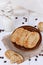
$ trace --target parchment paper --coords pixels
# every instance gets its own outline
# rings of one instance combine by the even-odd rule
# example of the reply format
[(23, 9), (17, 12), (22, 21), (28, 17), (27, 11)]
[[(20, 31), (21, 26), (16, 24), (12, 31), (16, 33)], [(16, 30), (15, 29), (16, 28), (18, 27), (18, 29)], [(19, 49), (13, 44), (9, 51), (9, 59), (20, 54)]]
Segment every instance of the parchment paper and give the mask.
[[(3, 41), (4, 44), (7, 49), (8, 51), (8, 49), (13, 50), (16, 52), (17, 52), (23, 56), (24, 58), (24, 60), (26, 60), (40, 53), (43, 49), (43, 43), (42, 45), (43, 41), (41, 43), (37, 49), (27, 51), (21, 50), (15, 47), (12, 43), (9, 38), (10, 35), (8, 35), (4, 37), (2, 41)], [(43, 40), (43, 39), (42, 38), (42, 40)]]

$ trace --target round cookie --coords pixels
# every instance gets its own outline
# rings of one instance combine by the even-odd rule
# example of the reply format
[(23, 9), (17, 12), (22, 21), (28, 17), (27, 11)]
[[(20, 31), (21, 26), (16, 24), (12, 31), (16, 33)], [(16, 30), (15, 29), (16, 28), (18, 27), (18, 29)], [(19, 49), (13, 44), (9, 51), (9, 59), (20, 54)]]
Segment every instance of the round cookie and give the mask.
[(38, 29), (41, 31), (43, 31), (43, 22), (39, 22), (38, 25)]

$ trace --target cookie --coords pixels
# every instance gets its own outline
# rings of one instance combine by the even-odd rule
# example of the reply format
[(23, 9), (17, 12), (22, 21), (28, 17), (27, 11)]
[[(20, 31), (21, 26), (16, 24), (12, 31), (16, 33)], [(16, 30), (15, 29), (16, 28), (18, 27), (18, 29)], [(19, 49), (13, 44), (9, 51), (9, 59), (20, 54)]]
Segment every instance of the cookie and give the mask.
[(41, 31), (43, 31), (43, 22), (39, 22), (38, 25), (38, 29)]
[(32, 32), (27, 30), (23, 28), (17, 28), (13, 33), (12, 35), (11, 33), (10, 39), (12, 43), (13, 41), (15, 45), (15, 43), (18, 45), (22, 46), (26, 48), (31, 48), (35, 47), (40, 38), (40, 36), (38, 32)]
[(10, 58), (10, 62), (13, 63), (22, 63), (24, 59), (23, 58), (21, 55), (11, 50), (7, 50), (5, 53), (5, 55), (9, 60)]

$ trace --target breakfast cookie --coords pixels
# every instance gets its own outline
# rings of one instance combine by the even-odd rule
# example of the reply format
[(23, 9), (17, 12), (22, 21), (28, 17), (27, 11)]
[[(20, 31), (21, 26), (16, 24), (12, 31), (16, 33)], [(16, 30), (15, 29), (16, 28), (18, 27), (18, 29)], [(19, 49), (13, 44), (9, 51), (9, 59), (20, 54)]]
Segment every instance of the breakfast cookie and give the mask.
[(11, 34), (10, 39), (12, 43), (13, 41), (15, 45), (16, 44), (20, 46), (22, 46), (26, 48), (31, 48), (35, 47), (40, 38), (40, 36), (38, 32), (32, 32), (27, 30), (23, 28), (18, 28)]
[(10, 62), (13, 63), (22, 63), (23, 61), (23, 57), (19, 54), (11, 50), (7, 50), (5, 53), (5, 55), (9, 60), (10, 58)]
[(38, 29), (41, 31), (43, 31), (43, 22), (39, 22), (38, 25)]

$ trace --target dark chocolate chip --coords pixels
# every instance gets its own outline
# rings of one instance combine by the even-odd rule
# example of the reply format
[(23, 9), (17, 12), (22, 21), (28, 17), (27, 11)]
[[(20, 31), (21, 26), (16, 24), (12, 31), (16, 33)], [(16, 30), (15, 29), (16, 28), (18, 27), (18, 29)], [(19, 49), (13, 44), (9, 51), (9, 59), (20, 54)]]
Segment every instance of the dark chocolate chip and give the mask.
[(7, 61), (4, 61), (5, 64)]
[(25, 22), (27, 22), (27, 18), (25, 18)]
[(43, 56), (43, 54), (39, 54), (39, 56)]
[(42, 56), (42, 54), (39, 54), (39, 56)]
[(33, 27), (38, 27), (36, 25)]
[(24, 24), (24, 22), (21, 23)]
[(1, 47), (0, 49), (1, 51)]
[(43, 57), (43, 54), (42, 55)]
[(0, 57), (3, 59), (4, 59), (4, 57)]
[(35, 18), (35, 20), (38, 20), (38, 18)]
[(1, 33), (1, 29), (0, 31)]
[(27, 18), (23, 17), (24, 20), (25, 18), (25, 22), (27, 22)]
[(31, 61), (31, 59), (28, 60)]
[(0, 29), (0, 32), (4, 31), (3, 32), (5, 31), (1, 29)]
[(2, 58), (1, 56), (0, 58)]
[(37, 61), (37, 59), (34, 60)]
[(4, 31), (3, 29), (2, 31)]
[(4, 59), (5, 58), (0, 56), (0, 59)]
[(37, 58), (39, 57), (37, 56), (36, 56)]
[(15, 19), (18, 19), (18, 17), (15, 17)]

